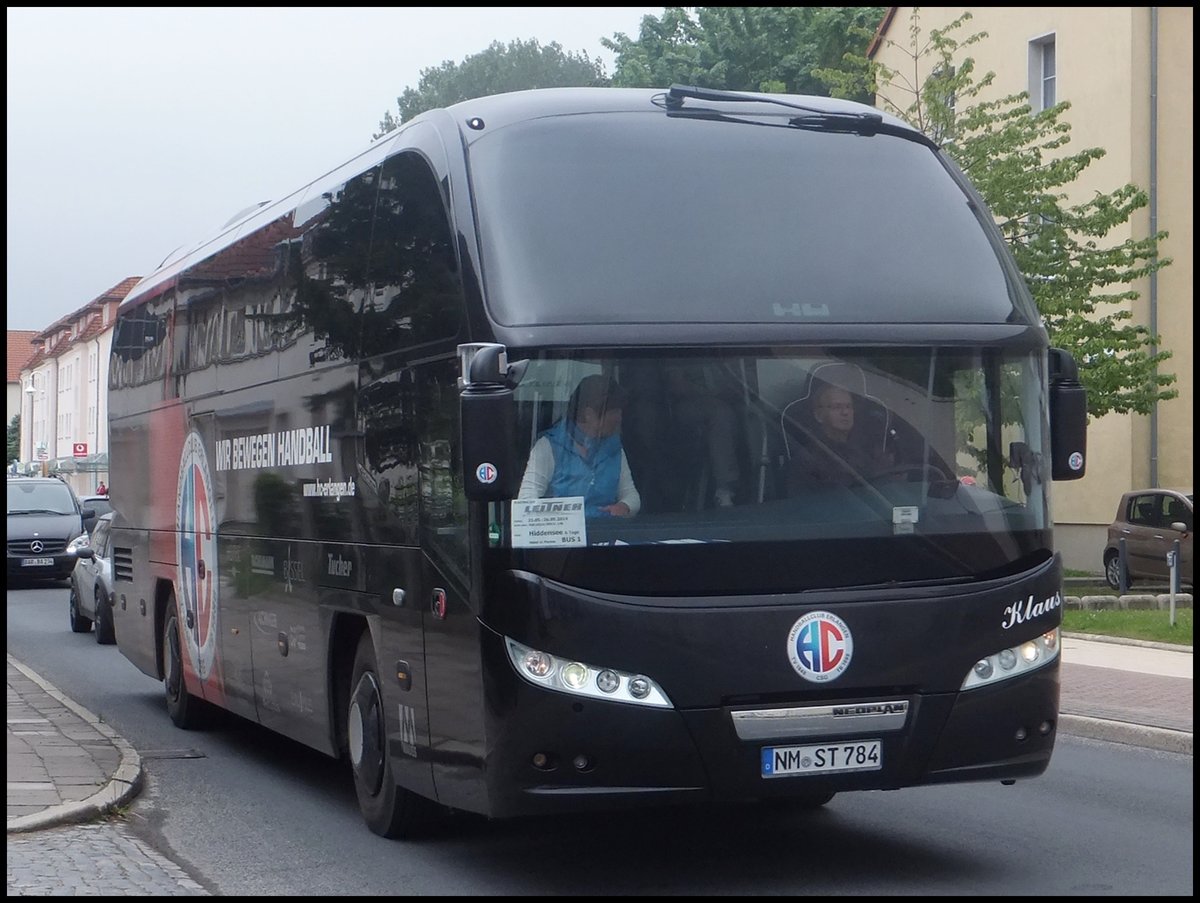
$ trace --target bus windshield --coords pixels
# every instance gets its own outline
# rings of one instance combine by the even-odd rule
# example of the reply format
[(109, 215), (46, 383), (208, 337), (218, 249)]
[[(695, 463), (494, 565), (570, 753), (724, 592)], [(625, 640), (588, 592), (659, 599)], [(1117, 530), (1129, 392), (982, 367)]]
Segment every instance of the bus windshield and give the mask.
[[(518, 499), (491, 505), (491, 547), (511, 550), (532, 571), (582, 566), (588, 554), (607, 555), (646, 546), (690, 547), (707, 562), (754, 547), (770, 556), (790, 549), (806, 562), (804, 580), (784, 564), (788, 553), (769, 560), (780, 585), (851, 586), (913, 579), (979, 578), (1030, 564), (1030, 556), (1047, 554), (1049, 444), (1042, 352), (965, 349), (845, 350), (790, 348), (689, 354), (536, 355), (517, 390), (519, 435), (529, 463)], [(587, 394), (598, 384), (609, 393), (599, 401)], [(853, 567), (841, 559), (853, 548)], [(582, 570), (571, 577), (588, 582)]]

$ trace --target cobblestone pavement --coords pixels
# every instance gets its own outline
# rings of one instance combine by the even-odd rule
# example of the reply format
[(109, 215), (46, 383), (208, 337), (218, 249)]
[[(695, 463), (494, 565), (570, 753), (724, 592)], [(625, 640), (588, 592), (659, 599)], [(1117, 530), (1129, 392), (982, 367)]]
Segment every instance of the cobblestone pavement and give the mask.
[(26, 834), (10, 834), (7, 839), (7, 896), (46, 896), (69, 895), (108, 896), (198, 896), (210, 894), (173, 863), (152, 849), (117, 822), (106, 821), (92, 824), (64, 826)]

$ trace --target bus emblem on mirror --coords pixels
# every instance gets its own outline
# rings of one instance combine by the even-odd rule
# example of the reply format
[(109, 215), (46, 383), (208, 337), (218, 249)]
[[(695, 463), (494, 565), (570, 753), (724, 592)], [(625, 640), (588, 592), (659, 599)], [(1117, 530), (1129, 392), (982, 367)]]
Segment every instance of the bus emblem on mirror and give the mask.
[(490, 463), (485, 462), (478, 465), (475, 472), (478, 482), (485, 484), (491, 484), (496, 481), (498, 474), (497, 468)]
[(848, 668), (852, 655), (853, 643), (850, 630), (844, 621), (829, 612), (817, 611), (808, 613), (795, 622), (788, 634), (787, 650), (790, 663), (800, 676), (811, 682), (822, 683), (834, 680)]

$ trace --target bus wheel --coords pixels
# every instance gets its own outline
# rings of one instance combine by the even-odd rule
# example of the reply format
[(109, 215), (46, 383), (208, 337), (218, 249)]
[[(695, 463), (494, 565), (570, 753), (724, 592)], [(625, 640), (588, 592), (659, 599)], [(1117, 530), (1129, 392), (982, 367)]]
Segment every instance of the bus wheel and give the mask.
[(364, 631), (357, 647), (351, 681), (347, 720), (348, 751), (356, 793), (362, 814), (369, 828), (378, 835), (389, 838), (405, 838), (417, 836), (426, 830), (437, 807), (434, 803), (398, 786), (394, 779), (388, 748), (386, 722), (379, 677), (370, 632)]
[(167, 614), (162, 641), (164, 675), (163, 682), (168, 713), (172, 721), (177, 727), (187, 730), (201, 728), (205, 720), (203, 710), (204, 702), (187, 691), (183, 675), (182, 646), (182, 637), (177, 604), (173, 592), (167, 600)]

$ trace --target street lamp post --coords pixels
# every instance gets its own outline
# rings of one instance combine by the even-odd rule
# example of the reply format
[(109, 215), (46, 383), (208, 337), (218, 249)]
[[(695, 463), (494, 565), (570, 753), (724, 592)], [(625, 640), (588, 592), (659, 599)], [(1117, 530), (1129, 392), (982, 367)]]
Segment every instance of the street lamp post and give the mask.
[[(37, 401), (39, 396), (44, 400), (45, 396), (44, 375), (34, 370), (30, 375), (24, 391), (29, 400), (29, 416), (28, 420), (29, 450), (28, 460), (32, 460), (36, 457), (40, 462), (43, 477), (47, 474), (48, 466), (48, 450), (46, 441), (44, 437), (39, 441), (36, 428), (36, 419)], [(25, 432), (25, 427), (23, 423), (21, 432)]]

